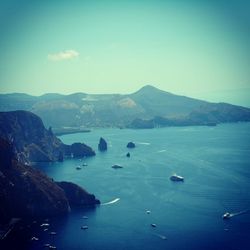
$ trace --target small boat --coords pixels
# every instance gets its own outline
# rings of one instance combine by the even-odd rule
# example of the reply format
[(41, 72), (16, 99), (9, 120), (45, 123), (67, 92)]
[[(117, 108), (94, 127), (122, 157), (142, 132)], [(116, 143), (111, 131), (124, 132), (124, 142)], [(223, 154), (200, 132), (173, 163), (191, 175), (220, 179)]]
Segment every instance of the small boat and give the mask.
[(147, 210), (146, 213), (149, 214), (152, 212), (149, 210)]
[(50, 235), (56, 235), (56, 232), (50, 232)]
[(32, 237), (31, 240), (32, 241), (38, 241), (40, 239), (36, 237)]
[(83, 166), (87, 166), (87, 163), (85, 162), (81, 165)]
[(81, 170), (83, 168), (81, 166), (77, 166), (76, 169), (77, 170)]
[(223, 214), (222, 218), (224, 219), (228, 219), (233, 216), (228, 212), (224, 213), (226, 214)]
[(56, 246), (54, 246), (50, 245), (49, 248), (50, 249), (57, 249)]
[(48, 223), (44, 223), (39, 226), (43, 227), (49, 227), (51, 225)]
[(176, 174), (173, 174), (170, 178), (170, 180), (175, 181), (184, 181), (184, 177), (180, 176)]
[(116, 164), (111, 167), (115, 169), (124, 168), (120, 165), (118, 165)]
[(151, 225), (152, 227), (156, 227), (157, 225), (153, 223)]
[(80, 228), (85, 230), (88, 229), (88, 226), (85, 225)]

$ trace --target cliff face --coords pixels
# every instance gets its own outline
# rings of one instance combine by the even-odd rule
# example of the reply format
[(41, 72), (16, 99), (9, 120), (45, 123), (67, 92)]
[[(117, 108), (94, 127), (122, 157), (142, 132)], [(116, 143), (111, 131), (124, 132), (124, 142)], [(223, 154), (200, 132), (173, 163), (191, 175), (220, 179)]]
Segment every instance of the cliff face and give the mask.
[(94, 195), (90, 194), (82, 188), (72, 183), (64, 182), (56, 183), (50, 178), (41, 172), (31, 167), (18, 162), (13, 151), (13, 145), (0, 137), (0, 205), (0, 224), (6, 222), (11, 218), (15, 217), (22, 218), (29, 217), (52, 216), (65, 214), (70, 211), (70, 206), (76, 206), (74, 205), (82, 206), (99, 204), (101, 202), (96, 199)]
[(92, 156), (96, 154), (91, 148), (86, 145), (82, 143), (75, 144), (70, 146), (62, 143), (53, 133), (51, 129), (47, 130), (44, 126), (42, 120), (36, 115), (30, 112), (24, 111), (14, 111), (12, 112), (0, 112), (0, 137), (5, 139), (13, 144), (15, 148), (15, 152), (19, 161), (24, 163), (31, 161), (53, 161), (62, 160), (63, 156), (70, 156), (72, 153), (74, 157), (87, 156)]
[(99, 200), (96, 200), (94, 195), (89, 194), (80, 187), (72, 183), (67, 185), (59, 186), (50, 178), (41, 172), (27, 165), (31, 161), (48, 161), (63, 160), (63, 156), (69, 156), (78, 157), (95, 155), (95, 152), (89, 147), (82, 143), (75, 143), (71, 145), (65, 145), (52, 133), (51, 129), (47, 130), (44, 126), (42, 121), (38, 116), (26, 111), (16, 111), (12, 112), (0, 112), (0, 207), (0, 224), (4, 223), (13, 217), (27, 217), (50, 216), (58, 215), (67, 213), (74, 204), (82, 205), (97, 204)]
[(62, 182), (57, 182), (57, 185), (63, 189), (68, 199), (70, 205), (73, 206), (92, 206), (90, 205), (100, 204), (100, 201), (94, 197), (96, 196), (92, 194), (89, 194), (87, 191), (73, 183), (64, 181)]
[[(67, 213), (70, 210), (69, 203), (63, 190), (44, 174), (37, 170), (19, 163), (12, 153), (12, 145), (0, 138), (0, 152), (1, 150), (0, 164), (0, 222), (3, 222), (12, 217), (25, 217), (48, 216)], [(7, 155), (11, 157), (6, 157)]]

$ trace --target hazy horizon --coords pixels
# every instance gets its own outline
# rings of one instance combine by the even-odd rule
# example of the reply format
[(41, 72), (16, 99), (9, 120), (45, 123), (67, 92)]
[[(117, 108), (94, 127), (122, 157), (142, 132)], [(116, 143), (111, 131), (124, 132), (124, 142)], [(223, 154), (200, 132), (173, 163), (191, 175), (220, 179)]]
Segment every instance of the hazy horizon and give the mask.
[(54, 93), (67, 94), (82, 92), (90, 94), (130, 94), (149, 84), (168, 92), (213, 102), (225, 102), (250, 107), (250, 78), (249, 73), (250, 57), (249, 52), (250, 37), (249, 32), (250, 22), (249, 11), (250, 7), (248, 1), (197, 1), (193, 0), (188, 2), (176, 1), (138, 1), (67, 1), (44, 1), (40, 2), (28, 1), (7, 0), (0, 3), (0, 30), (2, 35), (0, 42), (1, 53), (0, 70), (0, 93), (26, 93), (32, 95), (41, 95), (45, 93)]

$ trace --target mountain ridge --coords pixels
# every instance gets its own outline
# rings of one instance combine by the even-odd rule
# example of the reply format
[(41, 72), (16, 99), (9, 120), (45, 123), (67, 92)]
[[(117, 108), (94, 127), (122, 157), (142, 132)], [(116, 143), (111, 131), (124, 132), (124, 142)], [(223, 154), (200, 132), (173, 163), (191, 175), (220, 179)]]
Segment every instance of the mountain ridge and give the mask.
[(79, 92), (67, 95), (63, 95), (54, 93), (48, 93), (37, 97), (28, 95), (19, 94), (0, 94), (0, 111), (12, 111), (18, 109), (28, 110), (36, 114), (41, 117), (47, 127), (51, 126), (55, 128), (68, 127), (83, 127), (87, 128), (94, 127), (131, 127), (135, 119), (139, 119), (143, 121), (154, 120), (156, 116), (161, 118), (157, 121), (166, 119), (172, 121), (161, 124), (157, 124), (157, 126), (169, 126), (177, 124), (192, 124), (197, 125), (211, 123), (235, 122), (240, 121), (250, 121), (250, 109), (245, 107), (224, 103), (215, 103), (180, 95), (173, 94), (159, 89), (151, 85), (147, 85), (130, 94), (89, 94)]

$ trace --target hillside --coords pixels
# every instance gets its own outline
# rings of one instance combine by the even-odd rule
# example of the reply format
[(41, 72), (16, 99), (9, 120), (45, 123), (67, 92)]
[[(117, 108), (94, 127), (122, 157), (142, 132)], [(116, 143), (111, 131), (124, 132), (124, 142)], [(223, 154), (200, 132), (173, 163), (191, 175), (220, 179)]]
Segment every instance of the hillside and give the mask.
[(72, 127), (80, 127), (84, 128), (88, 127), (138, 127), (138, 120), (143, 123), (151, 123), (150, 127), (158, 126), (201, 125), (199, 124), (232, 122), (245, 121), (250, 121), (250, 109), (234, 105), (223, 103), (212, 103), (192, 98), (172, 94), (158, 89), (152, 86), (147, 85), (136, 92), (128, 95), (112, 94), (101, 95), (81, 93), (77, 93), (69, 95), (51, 94), (47, 94), (37, 97), (24, 94), (5, 94), (0, 95), (0, 111), (13, 111), (21, 108), (33, 112), (41, 117), (46, 127), (52, 126), (53, 128)]
[(82, 143), (75, 143), (71, 145), (66, 145), (61, 142), (61, 140), (56, 137), (50, 129), (46, 129), (43, 124), (42, 120), (36, 115), (30, 112), (26, 111), (13, 111), (9, 112), (0, 112), (0, 138), (4, 139), (12, 144), (19, 162), (27, 163), (31, 161), (37, 162), (42, 161), (55, 161), (59, 160), (62, 161), (65, 156), (69, 156), (73, 155), (75, 157), (92, 156), (96, 154), (91, 148), (86, 145)]
[(50, 178), (40, 171), (18, 161), (14, 151), (13, 144), (0, 137), (0, 219), (0, 232), (1, 230), (1, 225), (7, 223), (12, 218), (28, 218), (30, 219), (38, 217), (56, 216), (68, 213), (73, 206), (88, 206), (98, 204), (101, 202), (96, 199), (94, 195), (89, 193), (81, 187), (73, 183), (67, 182), (55, 182)]
[(29, 163), (33, 161), (37, 162), (42, 161), (62, 161), (65, 156), (82, 157), (95, 155), (95, 152), (89, 147), (82, 143), (74, 143), (70, 146), (63, 143), (54, 135), (50, 129), (48, 131), (44, 126), (42, 120), (36, 115), (27, 111), (13, 111), (9, 112), (0, 112), (0, 202), (1, 206), (0, 211), (0, 232), (1, 230), (1, 223), (7, 223), (10, 218), (28, 218), (44, 216), (53, 216), (68, 213), (71, 207), (78, 206), (87, 206), (101, 203), (94, 196), (76, 184), (69, 182), (55, 182), (43, 173), (38, 170), (31, 167)]

